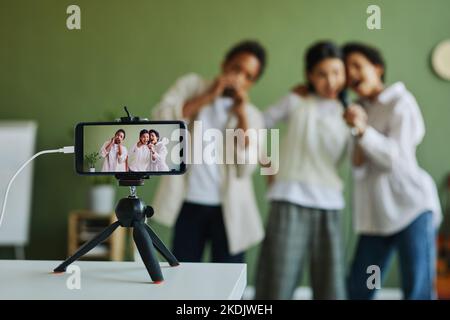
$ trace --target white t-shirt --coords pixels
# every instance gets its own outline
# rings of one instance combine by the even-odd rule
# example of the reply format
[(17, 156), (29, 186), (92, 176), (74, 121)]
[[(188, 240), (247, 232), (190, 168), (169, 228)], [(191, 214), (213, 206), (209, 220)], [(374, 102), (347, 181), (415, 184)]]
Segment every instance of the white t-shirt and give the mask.
[[(276, 104), (268, 108), (263, 114), (267, 128), (272, 128), (279, 122), (288, 122), (287, 134), (283, 137), (282, 142), (293, 147), (281, 150), (280, 157), (281, 165), (293, 164), (292, 161), (303, 162), (295, 165), (308, 166), (309, 174), (305, 175), (298, 179), (293, 176), (289, 179), (278, 175), (274, 183), (269, 189), (267, 196), (271, 200), (285, 201), (302, 206), (327, 210), (340, 210), (344, 208), (345, 203), (341, 188), (336, 186), (340, 184), (337, 165), (347, 150), (348, 133), (342, 118), (342, 105), (336, 100), (323, 99), (316, 96), (311, 96), (305, 99), (294, 93), (289, 93)], [(324, 167), (331, 173), (318, 180), (319, 174), (314, 174), (313, 170), (319, 170)], [(299, 108), (313, 108), (311, 112), (306, 110), (304, 114), (295, 115)], [(285, 157), (294, 158), (293, 152), (303, 153), (291, 161), (285, 161)], [(307, 164), (316, 162), (323, 161), (322, 167)], [(326, 144), (323, 149), (318, 147), (324, 140)], [(339, 138), (339, 143), (334, 143), (335, 138)], [(336, 133), (342, 137), (331, 137)], [(332, 132), (331, 127), (335, 127), (337, 129)], [(295, 116), (298, 121), (292, 121)], [(293, 125), (297, 128), (288, 128)], [(313, 117), (310, 113), (314, 112)], [(326, 183), (329, 179), (330, 183)], [(282, 168), (288, 170), (292, 169)]]
[(366, 160), (362, 166), (354, 168), (354, 225), (357, 232), (365, 234), (388, 235), (399, 232), (406, 227), (422, 213), (429, 210), (433, 212), (433, 222), (436, 227), (440, 224), (442, 217), (440, 205), (435, 184), (431, 177), (419, 166), (416, 157), (416, 149), (423, 139), (425, 132), (425, 128), (421, 112), (415, 98), (405, 87), (402, 83), (396, 83), (383, 91), (375, 101), (361, 101), (368, 115), (368, 122), (369, 126), (362, 138), (358, 140), (359, 144), (363, 149)]
[[(222, 201), (221, 193), (222, 177), (220, 165), (216, 164), (214, 158), (210, 159), (202, 159), (203, 164), (192, 164), (190, 167), (187, 192), (185, 200), (189, 202), (206, 205), (220, 205)], [(196, 121), (201, 121), (203, 132), (211, 128), (218, 129), (224, 132), (228, 118), (229, 111), (233, 103), (232, 99), (223, 97), (219, 97), (211, 104), (204, 107), (199, 113)], [(210, 144), (218, 143), (216, 141), (207, 141), (202, 133), (203, 141), (203, 151)]]
[(100, 151), (101, 156), (105, 159), (102, 168), (102, 172), (124, 172), (127, 170), (126, 165), (126, 160), (128, 155), (127, 148), (123, 145), (121, 145), (121, 156), (118, 155), (118, 150), (119, 146), (114, 143), (109, 152), (106, 150), (106, 146), (111, 142), (108, 139), (103, 145)]
[(129, 169), (132, 171), (138, 172), (149, 171), (150, 155), (150, 150), (147, 145), (141, 145), (139, 148), (137, 143), (131, 148), (129, 158)]

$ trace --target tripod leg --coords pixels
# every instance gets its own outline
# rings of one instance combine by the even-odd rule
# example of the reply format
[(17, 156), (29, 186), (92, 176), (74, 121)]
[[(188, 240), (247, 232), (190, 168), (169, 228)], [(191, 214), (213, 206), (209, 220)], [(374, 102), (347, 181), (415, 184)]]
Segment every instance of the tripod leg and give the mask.
[(159, 263), (156, 257), (156, 252), (151, 239), (144, 226), (144, 222), (135, 222), (133, 225), (133, 237), (139, 252), (149, 274), (152, 280), (156, 283), (158, 283), (164, 280)]
[(172, 266), (178, 266), (179, 262), (176, 258), (172, 253), (164, 244), (159, 238), (156, 233), (152, 230), (150, 226), (145, 223), (144, 224), (146, 230), (150, 236), (153, 243), (158, 252), (167, 260), (171, 267)]
[(116, 228), (120, 226), (119, 221), (116, 221), (105, 229), (99, 234), (91, 240), (80, 247), (78, 251), (66, 260), (56, 268), (55, 267), (54, 272), (65, 272), (68, 265), (69, 265), (80, 258), (87, 253), (96, 246), (105, 240), (114, 232)]

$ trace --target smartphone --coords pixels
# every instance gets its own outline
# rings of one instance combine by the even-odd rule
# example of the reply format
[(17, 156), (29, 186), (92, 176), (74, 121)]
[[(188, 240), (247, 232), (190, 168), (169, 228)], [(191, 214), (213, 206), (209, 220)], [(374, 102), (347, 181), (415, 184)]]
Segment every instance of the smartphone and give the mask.
[(135, 122), (87, 122), (77, 124), (75, 128), (75, 165), (77, 173), (83, 175), (118, 175), (122, 176), (151, 175), (174, 175), (183, 174), (186, 170), (186, 156), (187, 152), (186, 137), (187, 132), (186, 125), (183, 121), (137, 121)]

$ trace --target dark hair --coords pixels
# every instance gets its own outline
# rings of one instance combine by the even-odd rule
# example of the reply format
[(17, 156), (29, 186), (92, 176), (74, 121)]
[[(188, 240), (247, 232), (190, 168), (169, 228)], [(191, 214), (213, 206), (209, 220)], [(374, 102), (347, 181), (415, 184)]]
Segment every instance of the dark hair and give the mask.
[(122, 132), (124, 136), (124, 140), (126, 136), (126, 135), (125, 131), (122, 129), (120, 129), (116, 131), (115, 135), (116, 135), (120, 132)]
[(225, 58), (225, 62), (228, 62), (239, 54), (246, 53), (250, 54), (254, 56), (258, 59), (260, 66), (259, 65), (258, 80), (262, 75), (266, 65), (266, 52), (263, 46), (259, 42), (250, 40), (246, 40), (237, 44), (230, 49), (226, 54)]
[(350, 54), (355, 53), (359, 53), (363, 55), (374, 65), (381, 66), (383, 69), (383, 73), (381, 79), (384, 83), (385, 79), (386, 69), (386, 64), (382, 54), (377, 48), (367, 45), (360, 43), (348, 43), (343, 47), (344, 57), (346, 60)]
[(140, 131), (139, 136), (140, 137), (145, 134), (149, 134), (149, 131), (145, 129), (144, 129)]
[[(317, 65), (324, 60), (329, 59), (333, 59), (335, 58), (343, 60), (343, 55), (341, 49), (337, 45), (330, 41), (322, 41), (316, 43), (310, 47), (308, 49), (305, 56), (305, 68), (307, 73), (312, 72)], [(312, 84), (308, 82), (308, 87), (311, 92), (316, 91)]]
[(159, 132), (153, 129), (149, 129), (151, 130), (148, 130), (149, 135), (150, 133), (154, 133), (155, 135), (158, 139), (158, 141), (160, 137)]

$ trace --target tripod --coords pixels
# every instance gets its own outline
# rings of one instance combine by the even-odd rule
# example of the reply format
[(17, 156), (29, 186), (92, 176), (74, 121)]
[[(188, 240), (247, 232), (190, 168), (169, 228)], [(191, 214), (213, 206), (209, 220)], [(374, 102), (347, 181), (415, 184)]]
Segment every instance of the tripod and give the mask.
[(175, 256), (170, 252), (156, 234), (145, 222), (146, 217), (150, 218), (154, 213), (153, 207), (147, 205), (136, 196), (136, 185), (143, 185), (143, 180), (135, 180), (127, 181), (119, 180), (119, 186), (130, 186), (130, 195), (126, 198), (122, 198), (117, 205), (115, 211), (118, 220), (109, 226), (91, 240), (80, 247), (78, 251), (53, 270), (57, 273), (65, 272), (67, 267), (72, 263), (80, 258), (106, 239), (120, 226), (122, 227), (133, 228), (133, 238), (142, 259), (150, 276), (154, 283), (160, 283), (164, 280), (158, 260), (156, 256), (155, 248), (168, 262), (170, 266), (178, 266), (179, 263)]

